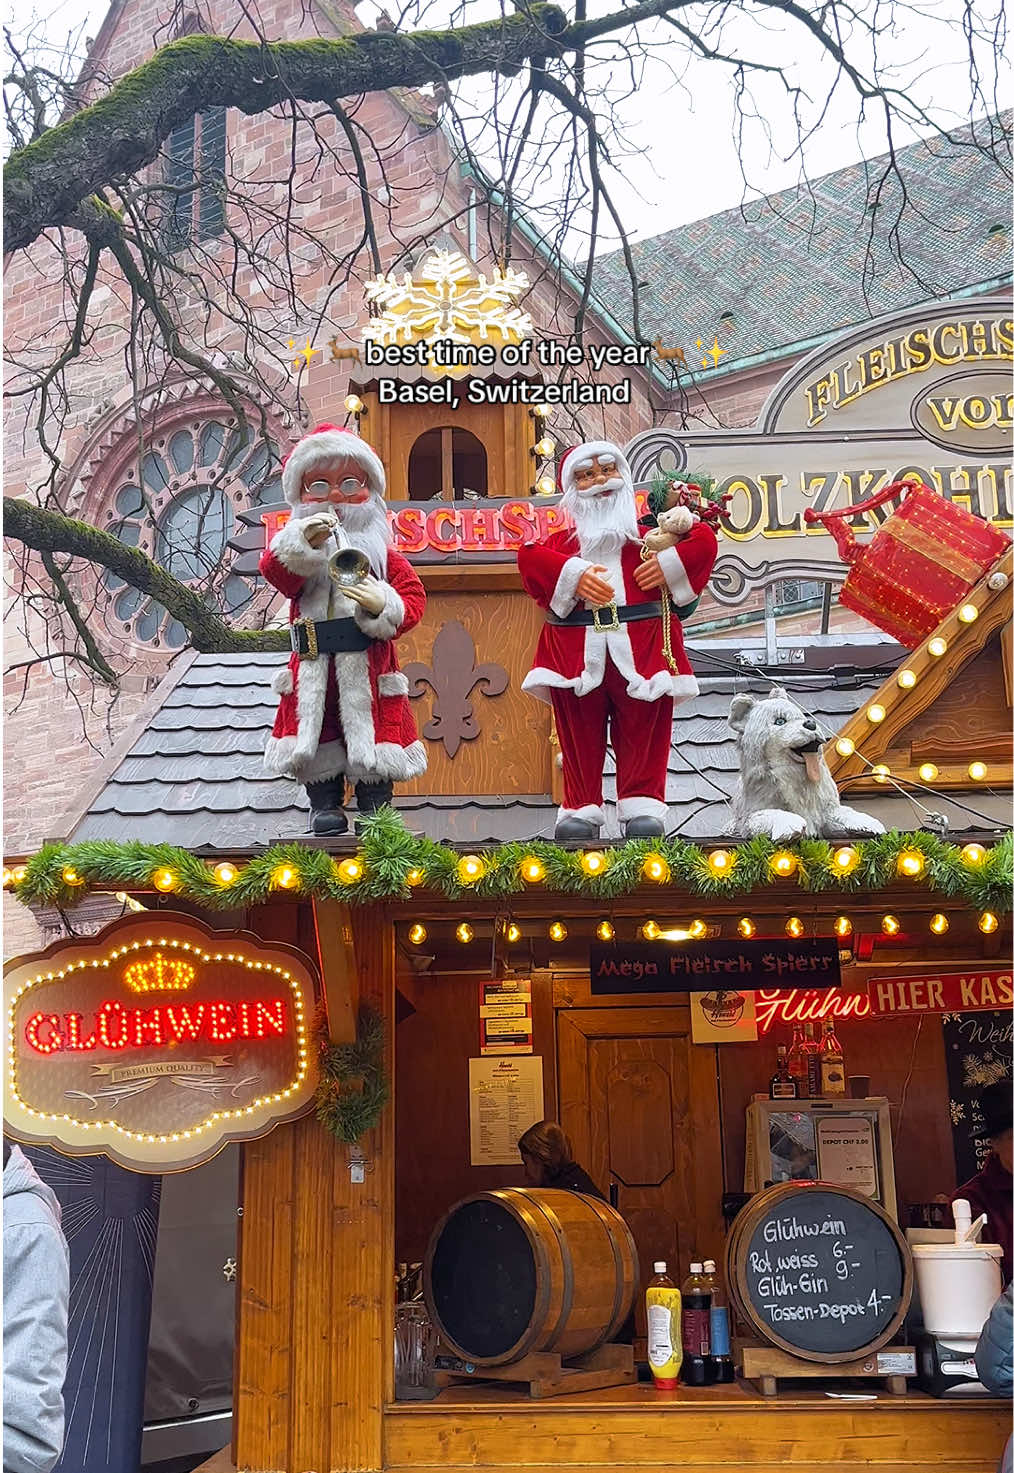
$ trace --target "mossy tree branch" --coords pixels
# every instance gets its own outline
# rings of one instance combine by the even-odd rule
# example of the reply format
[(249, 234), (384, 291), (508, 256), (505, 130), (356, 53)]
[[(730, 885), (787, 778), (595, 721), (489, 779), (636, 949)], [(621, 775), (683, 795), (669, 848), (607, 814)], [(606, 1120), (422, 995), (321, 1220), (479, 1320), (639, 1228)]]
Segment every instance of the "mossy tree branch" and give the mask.
[(138, 549), (121, 543), (116, 537), (91, 525), (21, 499), (4, 497), (4, 535), (49, 558), (53, 554), (66, 554), (84, 559), (113, 573), (142, 593), (156, 600), (189, 631), (191, 646), (201, 652), (228, 653), (288, 651), (290, 642), (284, 630), (235, 630), (193, 590), (186, 586)]

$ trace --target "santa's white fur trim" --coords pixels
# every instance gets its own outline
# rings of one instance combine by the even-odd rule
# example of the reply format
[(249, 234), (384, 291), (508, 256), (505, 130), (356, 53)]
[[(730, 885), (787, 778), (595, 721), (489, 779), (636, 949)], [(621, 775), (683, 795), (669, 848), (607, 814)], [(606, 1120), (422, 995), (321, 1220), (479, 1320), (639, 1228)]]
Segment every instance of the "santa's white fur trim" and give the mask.
[(409, 688), (408, 678), (401, 672), (388, 672), (379, 674), (377, 683), (378, 687), (378, 694), (383, 697), (407, 696)]
[(573, 555), (563, 565), (550, 602), (550, 610), (559, 617), (565, 617), (572, 612), (577, 601), (577, 584), (584, 572), (590, 569), (593, 564), (582, 558)]
[(688, 604), (698, 597), (690, 582), (677, 548), (673, 547), (660, 551), (657, 555), (659, 564), (665, 576), (670, 593), (677, 606)]
[(340, 721), (348, 755), (349, 771), (361, 768), (372, 769), (375, 744), (375, 732), (373, 718), (373, 699), (366, 651), (345, 653), (334, 656)]
[(576, 491), (575, 471), (577, 466), (589, 460), (594, 456), (611, 456), (615, 461), (618, 471), (629, 484), (632, 480), (630, 466), (619, 447), (609, 441), (593, 441), (584, 443), (576, 447), (568, 454), (563, 466), (561, 480), (564, 494)]
[(291, 517), (272, 539), (270, 546), (271, 553), (291, 572), (297, 576), (305, 578), (320, 575), (326, 575), (329, 552), (334, 550), (330, 539), (320, 548), (313, 548), (306, 538), (301, 520)]
[(647, 796), (629, 796), (617, 801), (617, 818), (622, 824), (630, 820), (642, 817), (656, 819), (664, 824), (668, 816), (668, 805), (663, 801)]
[(290, 668), (286, 666), (274, 673), (269, 686), (274, 694), (280, 696), (290, 694), (294, 688), (293, 676)]
[(349, 778), (356, 781), (390, 780), (405, 781), (420, 776), (426, 771), (427, 765), (426, 751), (421, 741), (417, 741), (406, 747), (393, 743), (377, 743), (373, 749), (371, 760), (363, 765), (350, 763), (348, 769)]
[(405, 620), (405, 609), (403, 601), (392, 585), (383, 582), (381, 586), (384, 596), (384, 606), (378, 615), (373, 615), (359, 605), (355, 605), (354, 616), (359, 627), (372, 638), (380, 640), (388, 640), (393, 638)]
[(308, 470), (329, 468), (338, 460), (348, 460), (365, 472), (370, 490), (380, 497), (385, 496), (386, 478), (382, 463), (372, 447), (351, 432), (335, 429), (308, 434), (289, 453), (282, 471), (282, 490), (286, 501), (293, 507), (299, 507), (303, 476)]
[(265, 747), (264, 764), (267, 771), (274, 774), (289, 777), (300, 783), (319, 782), (334, 778), (347, 772), (347, 756), (342, 742), (334, 741), (321, 744), (309, 758), (296, 762), (294, 756), (297, 739), (294, 735), (277, 738), (269, 736)]
[(557, 822), (570, 817), (601, 826), (605, 823), (605, 814), (601, 805), (586, 805), (577, 809), (570, 809), (562, 806), (558, 809)]

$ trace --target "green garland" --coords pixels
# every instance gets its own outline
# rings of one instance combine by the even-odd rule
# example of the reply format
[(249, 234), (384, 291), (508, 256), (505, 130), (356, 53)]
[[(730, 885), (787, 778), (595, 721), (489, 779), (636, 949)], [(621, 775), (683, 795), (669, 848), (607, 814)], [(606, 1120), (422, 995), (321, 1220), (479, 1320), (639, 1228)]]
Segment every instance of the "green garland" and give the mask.
[[(281, 844), (235, 865), (235, 877), (225, 884), (216, 876), (214, 863), (171, 845), (104, 841), (44, 846), (8, 886), (21, 901), (70, 907), (92, 888), (150, 891), (160, 870), (173, 878), (165, 901), (177, 896), (209, 910), (226, 911), (289, 895), (295, 898), (338, 898), (353, 904), (411, 898), (414, 878), (428, 891), (456, 900), (472, 896), (490, 900), (527, 893), (550, 893), (606, 901), (648, 888), (710, 899), (743, 898), (765, 891), (852, 894), (910, 886), (914, 894), (925, 887), (977, 909), (1006, 915), (1012, 908), (1012, 835), (1006, 835), (976, 863), (966, 862), (959, 847), (927, 832), (891, 833), (867, 839), (835, 842), (807, 839), (783, 848), (797, 858), (795, 874), (784, 878), (771, 871), (770, 858), (780, 848), (764, 837), (724, 845), (734, 862), (726, 873), (716, 874), (708, 863), (708, 850), (679, 838), (633, 840), (602, 851), (600, 871), (589, 875), (582, 866), (583, 853), (543, 840), (505, 843), (478, 853), (481, 873), (471, 882), (462, 872), (460, 851), (408, 832), (399, 813), (387, 807), (364, 821), (358, 854), (344, 857), (297, 843)], [(917, 880), (898, 875), (898, 855), (911, 848), (922, 854), (926, 869)], [(647, 855), (662, 855), (669, 872), (665, 884), (652, 884), (641, 872)], [(836, 869), (832, 856), (848, 842), (859, 860), (847, 875)], [(537, 883), (528, 883), (521, 866), (534, 857), (545, 871)]]
[(328, 1038), (325, 1025), (321, 1024), (316, 1032), (319, 1049), (320, 1077), (316, 1093), (316, 1117), (338, 1140), (352, 1145), (376, 1125), (389, 1098), (390, 1088), (384, 1060), (384, 1026), (382, 1017), (364, 1005), (359, 1011), (356, 1041), (346, 1044), (332, 1044)]

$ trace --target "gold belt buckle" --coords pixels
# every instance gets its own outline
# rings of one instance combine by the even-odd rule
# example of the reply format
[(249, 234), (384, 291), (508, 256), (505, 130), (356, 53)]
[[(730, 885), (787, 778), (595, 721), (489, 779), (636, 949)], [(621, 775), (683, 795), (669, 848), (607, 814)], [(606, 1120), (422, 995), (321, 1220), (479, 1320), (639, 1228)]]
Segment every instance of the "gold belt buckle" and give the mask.
[(600, 616), (602, 609), (598, 607), (592, 609), (594, 629), (599, 632), (607, 632), (619, 630), (620, 626), (616, 600), (603, 607), (609, 610), (610, 618), (610, 623), (600, 623)]
[(319, 650), (316, 633), (315, 622), (311, 619), (303, 617), (293, 621), (294, 627), (302, 626), (306, 631), (308, 649), (306, 653), (297, 650), (300, 661), (307, 659), (315, 659), (319, 657)]

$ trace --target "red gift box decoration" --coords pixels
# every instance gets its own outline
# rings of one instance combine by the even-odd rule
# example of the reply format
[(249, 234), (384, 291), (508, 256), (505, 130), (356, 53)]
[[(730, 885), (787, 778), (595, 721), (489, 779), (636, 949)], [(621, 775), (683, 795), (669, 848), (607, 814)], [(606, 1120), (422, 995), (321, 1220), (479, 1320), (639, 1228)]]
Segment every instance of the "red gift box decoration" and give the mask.
[[(839, 595), (841, 605), (859, 614), (907, 648), (916, 648), (965, 597), (1008, 546), (1011, 540), (988, 523), (951, 502), (915, 479), (894, 482), (866, 501), (832, 512), (804, 511), (806, 523), (821, 522), (835, 539), (840, 557), (851, 568)], [(901, 503), (865, 546), (858, 543), (847, 519), (868, 512), (900, 496)]]

